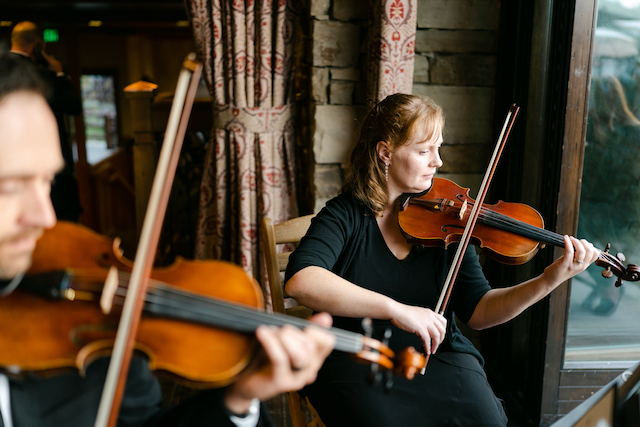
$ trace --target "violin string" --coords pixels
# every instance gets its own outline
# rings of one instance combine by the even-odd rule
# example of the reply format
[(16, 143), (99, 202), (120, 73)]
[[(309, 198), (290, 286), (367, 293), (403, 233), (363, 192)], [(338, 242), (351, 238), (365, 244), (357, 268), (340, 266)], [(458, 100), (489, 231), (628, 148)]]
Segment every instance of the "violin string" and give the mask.
[[(253, 309), (214, 300), (183, 292), (169, 288), (164, 287), (153, 290), (160, 294), (167, 294), (169, 297), (162, 300), (163, 304), (172, 304), (179, 299), (184, 299), (184, 301), (197, 306), (201, 309), (201, 313), (209, 312), (215, 308), (217, 312), (234, 317), (240, 325), (247, 320), (247, 324), (251, 326), (251, 333), (261, 324), (280, 326), (287, 324), (295, 326), (301, 329), (314, 324), (297, 318), (285, 318), (264, 312), (260, 312)], [(358, 346), (354, 338), (360, 338), (355, 334), (350, 334), (339, 330), (335, 330), (336, 340), (341, 342), (339, 344), (341, 350), (346, 351), (358, 350), (354, 345)]]
[[(538, 241), (564, 248), (565, 246), (562, 236), (549, 230), (543, 229), (500, 213), (483, 207), (479, 216), (482, 221), (487, 224), (506, 231), (511, 231), (522, 236), (531, 238)], [(603, 258), (609, 262), (617, 265), (623, 271), (625, 266), (615, 257), (599, 250), (598, 251), (599, 258)]]
[[(280, 326), (290, 324), (301, 329), (315, 324), (308, 321), (291, 316), (286, 316), (279, 313), (263, 313), (251, 308), (240, 307), (232, 303), (220, 301), (207, 297), (171, 288), (159, 281), (150, 278), (149, 289), (161, 289), (166, 293), (189, 298), (189, 305), (177, 307), (171, 303), (171, 298), (159, 300), (158, 298), (152, 299), (148, 293), (146, 303), (155, 304), (168, 303), (181, 310), (190, 310), (194, 301), (204, 303), (204, 309), (198, 312), (202, 315), (208, 315), (210, 310), (216, 310), (232, 316), (241, 312), (241, 317), (236, 318), (237, 322), (225, 325), (231, 329), (235, 329), (247, 319), (253, 319), (255, 323), (244, 324), (245, 332), (253, 332), (261, 324)], [(336, 328), (327, 328), (336, 338), (336, 348), (349, 352), (357, 352), (363, 349), (362, 334), (343, 330)], [(115, 295), (122, 297), (121, 304), (126, 294), (126, 289), (128, 273), (123, 271), (119, 280), (120, 286)], [(197, 317), (189, 320), (199, 321)], [(219, 320), (215, 325), (220, 327)]]
[[(499, 217), (498, 221), (505, 225), (508, 224), (519, 230), (522, 230), (522, 234), (526, 237), (532, 236), (535, 239), (544, 243), (548, 243), (560, 247), (565, 247), (564, 241), (561, 235), (532, 225), (497, 212), (486, 209), (487, 215), (493, 221), (494, 219)], [(598, 251), (598, 256), (604, 258), (611, 262), (618, 264), (622, 269), (624, 267), (617, 258), (599, 250)], [(509, 229), (505, 226), (507, 230)]]
[[(537, 227), (527, 223), (489, 209), (483, 206), (478, 217), (486, 224), (506, 231), (512, 232), (537, 241), (560, 247), (565, 247), (563, 237), (558, 234), (545, 229)], [(616, 265), (619, 270), (626, 271), (623, 263), (617, 257), (597, 249), (599, 258), (604, 259), (607, 263)], [(432, 209), (436, 205), (444, 205), (442, 200), (433, 201), (433, 200), (414, 199), (412, 203), (427, 205)], [(454, 202), (454, 208), (451, 210), (455, 213), (459, 213), (461, 209)]]
[(525, 237), (529, 237), (535, 240), (562, 247), (564, 246), (564, 241), (560, 235), (513, 218), (503, 214), (484, 208), (483, 208), (480, 215), (481, 219), (488, 224), (505, 230), (506, 231), (512, 231)]
[[(145, 299), (146, 304), (145, 308), (150, 312), (160, 315), (223, 327), (244, 332), (253, 332), (261, 324), (277, 326), (288, 324), (302, 329), (313, 324), (307, 321), (290, 316), (285, 317), (276, 313), (267, 313), (225, 302), (221, 302), (210, 298), (188, 293), (161, 285), (157, 282), (149, 285), (149, 291)], [(355, 353), (363, 349), (362, 336), (363, 335), (334, 328), (328, 329), (336, 338), (336, 349), (348, 352)], [(117, 292), (118, 296), (124, 297), (126, 287), (120, 286), (124, 289)]]
[[(564, 247), (564, 241), (561, 236), (545, 229), (537, 227), (527, 223), (492, 210), (483, 206), (480, 211), (479, 218), (484, 223), (493, 227), (517, 234), (537, 241), (554, 245)], [(457, 208), (457, 203), (452, 211), (459, 213), (461, 208)]]

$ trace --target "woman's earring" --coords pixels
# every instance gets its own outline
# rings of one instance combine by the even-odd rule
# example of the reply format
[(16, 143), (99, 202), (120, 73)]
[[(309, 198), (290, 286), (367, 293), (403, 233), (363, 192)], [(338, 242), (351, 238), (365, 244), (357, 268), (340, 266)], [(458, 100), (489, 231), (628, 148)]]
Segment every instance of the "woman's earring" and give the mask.
[(385, 163), (385, 181), (388, 182), (388, 173), (389, 163)]

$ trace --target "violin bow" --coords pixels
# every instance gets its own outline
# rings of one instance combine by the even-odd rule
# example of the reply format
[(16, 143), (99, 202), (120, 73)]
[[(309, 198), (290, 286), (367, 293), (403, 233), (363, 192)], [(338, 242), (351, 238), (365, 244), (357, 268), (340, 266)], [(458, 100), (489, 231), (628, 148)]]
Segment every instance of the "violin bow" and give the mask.
[[(463, 255), (467, 248), (474, 228), (479, 216), (480, 210), (486, 196), (489, 184), (493, 178), (497, 165), (520, 108), (514, 103), (510, 108), (505, 119), (502, 129), (485, 174), (476, 199), (469, 217), (453, 260), (451, 268), (450, 268), (438, 301), (434, 311), (443, 316), (452, 292), (453, 286), (463, 260)], [(426, 354), (423, 369), (422, 367), (421, 374), (425, 374), (430, 354)]]
[(126, 382), (138, 327), (144, 303), (146, 292), (173, 181), (188, 122), (202, 70), (202, 64), (196, 60), (196, 53), (191, 53), (186, 58), (179, 76), (152, 187), (137, 249), (130, 281), (119, 324), (94, 427), (116, 427), (117, 420)]

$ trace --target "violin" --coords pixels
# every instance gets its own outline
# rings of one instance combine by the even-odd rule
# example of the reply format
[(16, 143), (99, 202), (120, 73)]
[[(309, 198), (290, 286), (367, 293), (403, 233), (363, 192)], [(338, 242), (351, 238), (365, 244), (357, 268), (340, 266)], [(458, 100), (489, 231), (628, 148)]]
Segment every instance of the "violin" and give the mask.
[[(544, 229), (544, 221), (541, 215), (533, 208), (525, 204), (500, 202), (492, 205), (483, 204), (469, 242), (476, 245), (490, 257), (502, 263), (514, 265), (522, 264), (530, 260), (545, 243), (560, 247), (564, 247), (564, 241), (561, 235)], [(403, 202), (398, 217), (400, 229), (410, 243), (431, 247), (445, 247), (454, 242), (459, 242), (470, 212), (475, 201), (468, 196), (469, 189), (461, 187), (449, 180), (441, 178), (433, 178), (432, 186), (425, 194), (415, 197), (407, 197)], [(609, 253), (611, 244), (607, 244), (606, 249), (599, 252), (599, 258), (595, 261), (596, 265), (604, 268), (602, 275), (607, 278), (617, 275), (616, 286), (620, 286), (623, 280), (630, 281), (640, 281), (640, 267), (634, 264), (624, 265), (625, 257), (620, 253), (615, 256)]]
[[(0, 336), (0, 368), (9, 374), (18, 375), (27, 371), (52, 375), (61, 370), (76, 369), (81, 373), (97, 358), (110, 355), (133, 262), (122, 256), (118, 239), (112, 240), (79, 225), (61, 221), (52, 229), (46, 231), (36, 245), (31, 268), (21, 284), (13, 293), (0, 299), (0, 324), (3, 332)], [(227, 385), (248, 365), (258, 348), (253, 333), (259, 325), (292, 325), (301, 329), (310, 326), (321, 327), (302, 319), (265, 311), (261, 289), (238, 265), (221, 261), (189, 261), (179, 258), (172, 266), (153, 269), (145, 298), (144, 311), (135, 340), (135, 351), (145, 354), (153, 371), (166, 374), (194, 388), (211, 388)], [(336, 349), (353, 354), (360, 361), (377, 364), (383, 369), (394, 369), (394, 352), (381, 342), (364, 335), (334, 328), (327, 328), (336, 338)], [(395, 366), (398, 371), (416, 371), (412, 366)]]

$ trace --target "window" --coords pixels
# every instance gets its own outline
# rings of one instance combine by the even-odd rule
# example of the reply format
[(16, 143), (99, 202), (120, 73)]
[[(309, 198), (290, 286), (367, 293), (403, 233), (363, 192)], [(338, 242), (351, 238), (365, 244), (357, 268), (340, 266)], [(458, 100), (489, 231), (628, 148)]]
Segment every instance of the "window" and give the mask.
[(106, 74), (82, 74), (81, 79), (81, 88), (85, 127), (87, 162), (93, 164), (97, 163), (109, 156), (118, 146), (118, 135), (114, 76)]
[[(636, 160), (640, 142), (640, 0), (600, 0), (593, 49), (593, 57), (578, 228), (578, 236), (586, 238), (599, 248), (604, 249), (607, 243), (612, 243), (611, 254), (623, 253), (627, 260), (624, 264), (640, 262), (640, 166)], [(602, 268), (593, 266), (573, 279), (566, 339), (565, 366), (630, 366), (640, 359), (640, 290), (637, 282), (624, 284), (619, 288), (614, 287), (614, 279), (604, 279), (601, 274)]]

